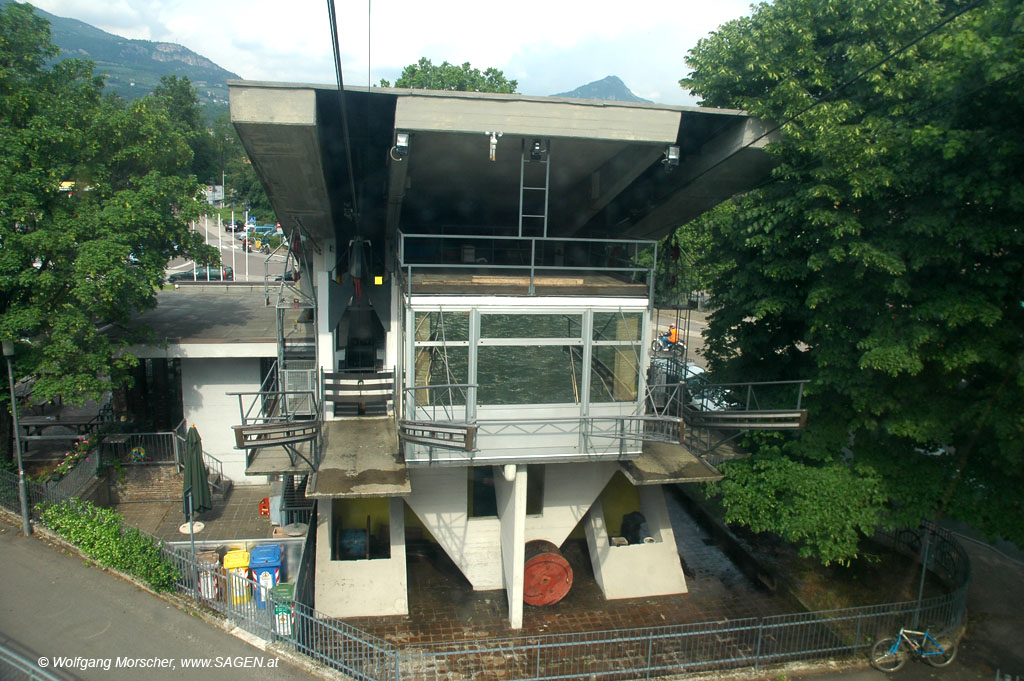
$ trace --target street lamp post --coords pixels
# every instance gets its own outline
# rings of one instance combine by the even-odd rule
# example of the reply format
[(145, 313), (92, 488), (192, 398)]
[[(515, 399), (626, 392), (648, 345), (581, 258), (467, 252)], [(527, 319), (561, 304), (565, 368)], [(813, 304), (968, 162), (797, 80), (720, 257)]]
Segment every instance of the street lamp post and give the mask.
[(27, 492), (24, 467), (23, 466), (17, 403), (13, 373), (12, 359), (14, 352), (14, 344), (12, 340), (2, 340), (2, 346), (3, 354), (6, 360), (9, 378), (11, 401), (15, 438), (16, 460), (19, 472), (19, 495), (23, 528), (23, 533), (27, 536), (32, 535), (28, 505)]

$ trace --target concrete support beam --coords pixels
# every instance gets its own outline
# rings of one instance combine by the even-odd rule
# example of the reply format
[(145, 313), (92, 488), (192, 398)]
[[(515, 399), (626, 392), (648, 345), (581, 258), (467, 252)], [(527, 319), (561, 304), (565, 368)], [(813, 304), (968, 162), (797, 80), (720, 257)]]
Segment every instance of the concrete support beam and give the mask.
[(315, 593), (317, 610), (333, 617), (348, 617), (402, 615), (408, 614), (408, 587), (406, 561), (404, 511), (402, 500), (398, 498), (389, 498), (390, 558), (351, 560), (331, 560), (332, 539), (335, 534), (333, 506), (338, 500), (321, 499), (318, 506)]
[(411, 131), (460, 132), (477, 133), (500, 131), (507, 135), (518, 135), (543, 138), (548, 137), (580, 138), (615, 141), (674, 143), (679, 129), (681, 112), (652, 107), (640, 108), (605, 102), (600, 103), (493, 95), (448, 93), (443, 96), (415, 93), (409, 93), (396, 101), (395, 129)]
[(387, 227), (386, 234), (390, 235), (396, 232), (400, 223), (402, 204), (405, 198), (405, 193), (408, 174), (408, 168), (409, 162), (408, 158), (399, 161), (391, 157), (389, 162), (388, 200), (387, 209)]
[(509, 616), (510, 626), (514, 629), (522, 628), (524, 603), (525, 535), (527, 472), (526, 466), (510, 464), (502, 467), (495, 466), (494, 475), (498, 517), (501, 524), (500, 532), (502, 571), (509, 604)]
[(629, 147), (606, 162), (588, 176), (584, 177), (573, 190), (566, 192), (566, 203), (559, 206), (559, 214), (568, 217), (560, 223), (568, 225), (565, 235), (574, 235), (655, 162), (663, 155), (665, 146), (657, 146)]
[(412, 494), (406, 497), (406, 502), (437, 542), (476, 590), (502, 589), (504, 585), (500, 552), (495, 549), (501, 546), (501, 524), (498, 518), (492, 517), (469, 518), (468, 513), (467, 468), (440, 467), (409, 469)]
[(586, 514), (588, 510), (618, 468), (618, 462), (594, 462), (588, 463), (550, 464), (534, 467), (543, 469), (544, 479), (543, 483), (544, 497), (543, 509), (540, 515), (532, 515), (526, 518), (526, 542), (542, 540), (561, 546)]
[(585, 520), (585, 528), (589, 551), (596, 580), (608, 600), (687, 593), (687, 588), (661, 487), (656, 485), (637, 488), (652, 542), (612, 547), (600, 499), (593, 504)]
[(735, 125), (730, 126), (723, 132), (703, 145), (698, 154), (684, 157), (674, 172), (680, 190), (673, 193), (628, 229), (628, 236), (642, 238), (663, 236), (666, 225), (679, 226), (739, 192), (748, 190), (768, 174), (775, 161), (764, 152), (765, 146), (776, 139), (778, 132), (764, 136), (773, 124), (754, 118), (738, 118)]

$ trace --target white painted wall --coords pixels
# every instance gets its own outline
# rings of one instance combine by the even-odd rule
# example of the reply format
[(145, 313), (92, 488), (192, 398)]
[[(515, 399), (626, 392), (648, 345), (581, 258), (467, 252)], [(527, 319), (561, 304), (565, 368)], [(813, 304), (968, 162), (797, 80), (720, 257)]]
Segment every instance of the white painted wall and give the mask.
[(409, 469), (412, 493), (404, 500), (476, 590), (500, 589), (504, 587), (500, 546), (500, 522), (498, 518), (469, 518), (467, 471), (464, 467)]
[(238, 396), (227, 396), (227, 392), (252, 392), (260, 390), (260, 361), (258, 357), (222, 358), (181, 359), (183, 412), (187, 425), (195, 424), (202, 439), (204, 451), (223, 462), (225, 475), (236, 484), (261, 484), (267, 482), (264, 476), (245, 476), (245, 451), (235, 449), (234, 432), (230, 426), (241, 423)]
[(511, 628), (516, 629), (521, 628), (523, 623), (523, 610), (525, 559), (525, 535), (527, 472), (524, 466), (509, 465), (504, 467), (494, 467), (495, 490), (498, 516), (501, 523), (500, 531), (502, 566), (509, 606), (509, 619)]
[(586, 535), (595, 577), (605, 596), (608, 600), (686, 593), (687, 589), (661, 486), (640, 486), (638, 490), (644, 515), (651, 535), (656, 541), (652, 544), (640, 544), (617, 547), (610, 544), (602, 506), (599, 500), (595, 501), (585, 520)]
[(545, 464), (543, 495), (543, 511), (541, 515), (526, 516), (525, 542), (544, 540), (560, 547), (580, 521), (618, 468), (615, 462), (594, 462), (589, 463)]
[(318, 510), (315, 597), (315, 609), (333, 617), (408, 615), (408, 589), (406, 561), (404, 511), (402, 500), (394, 497), (389, 499), (389, 526), (392, 557), (385, 559), (355, 560), (331, 560), (331, 538), (334, 532), (332, 499), (320, 499)]

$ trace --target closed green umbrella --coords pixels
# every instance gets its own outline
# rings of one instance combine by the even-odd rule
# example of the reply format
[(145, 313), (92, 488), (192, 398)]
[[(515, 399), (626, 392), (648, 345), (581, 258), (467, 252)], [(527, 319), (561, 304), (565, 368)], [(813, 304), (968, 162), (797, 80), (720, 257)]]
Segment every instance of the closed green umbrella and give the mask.
[(213, 509), (207, 471), (203, 460), (201, 439), (196, 428), (192, 425), (187, 434), (184, 446), (184, 473), (183, 492), (192, 489), (194, 514)]

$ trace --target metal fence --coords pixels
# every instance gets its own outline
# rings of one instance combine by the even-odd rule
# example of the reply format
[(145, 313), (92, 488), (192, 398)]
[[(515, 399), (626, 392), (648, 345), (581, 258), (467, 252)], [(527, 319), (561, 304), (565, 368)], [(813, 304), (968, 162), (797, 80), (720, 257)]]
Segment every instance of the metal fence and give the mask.
[(71, 470), (58, 481), (48, 482), (45, 486), (51, 496), (62, 498), (77, 497), (96, 476), (100, 466), (101, 454), (99, 446), (95, 446), (88, 454), (84, 460), (80, 460)]
[[(164, 545), (163, 554), (178, 570), (177, 588), (257, 636), (286, 645), (326, 666), (365, 681), (447, 681), (466, 678), (514, 681), (561, 679), (587, 681), (649, 678), (691, 672), (765, 666), (784, 662), (856, 655), (869, 650), (873, 642), (913, 620), (935, 631), (954, 631), (963, 625), (971, 568), (966, 554), (949, 532), (930, 526), (878, 535), (878, 539), (907, 555), (918, 556), (928, 540), (927, 562), (932, 574), (950, 586), (949, 593), (921, 600), (833, 610), (650, 628), (463, 641), (402, 648), (313, 609), (312, 557), (315, 553), (315, 529), (311, 524), (297, 581), (295, 602), (279, 602), (254, 580), (226, 573), (218, 566), (201, 563)], [(17, 509), (17, 477), (5, 472), (0, 476), (0, 504)], [(33, 504), (41, 500), (39, 485), (29, 490)]]
[(397, 681), (397, 646), (338, 620), (333, 620), (301, 601), (309, 597), (311, 574), (300, 567), (297, 599), (290, 601), (279, 601), (271, 592), (254, 580), (224, 571), (216, 566), (198, 562), (189, 554), (182, 553), (165, 546), (163, 556), (174, 565), (179, 575), (177, 588), (228, 619), (241, 628), (263, 639), (287, 645), (322, 664), (354, 678), (369, 681)]
[(62, 681), (58, 677), (46, 670), (39, 668), (35, 661), (27, 658), (0, 644), (0, 679), (7, 681)]
[(429, 681), (462, 678), (492, 678), (507, 681), (553, 679), (644, 679), (664, 675), (771, 665), (789, 661), (852, 656), (868, 651), (873, 642), (917, 618), (933, 631), (952, 631), (962, 626), (970, 580), (970, 564), (965, 552), (947, 531), (930, 527), (879, 535), (879, 539), (908, 555), (919, 555), (923, 537), (931, 532), (933, 550), (928, 561), (933, 573), (953, 587), (949, 593), (923, 600), (823, 611), (639, 629), (592, 632), (442, 643), (399, 651), (399, 678)]

